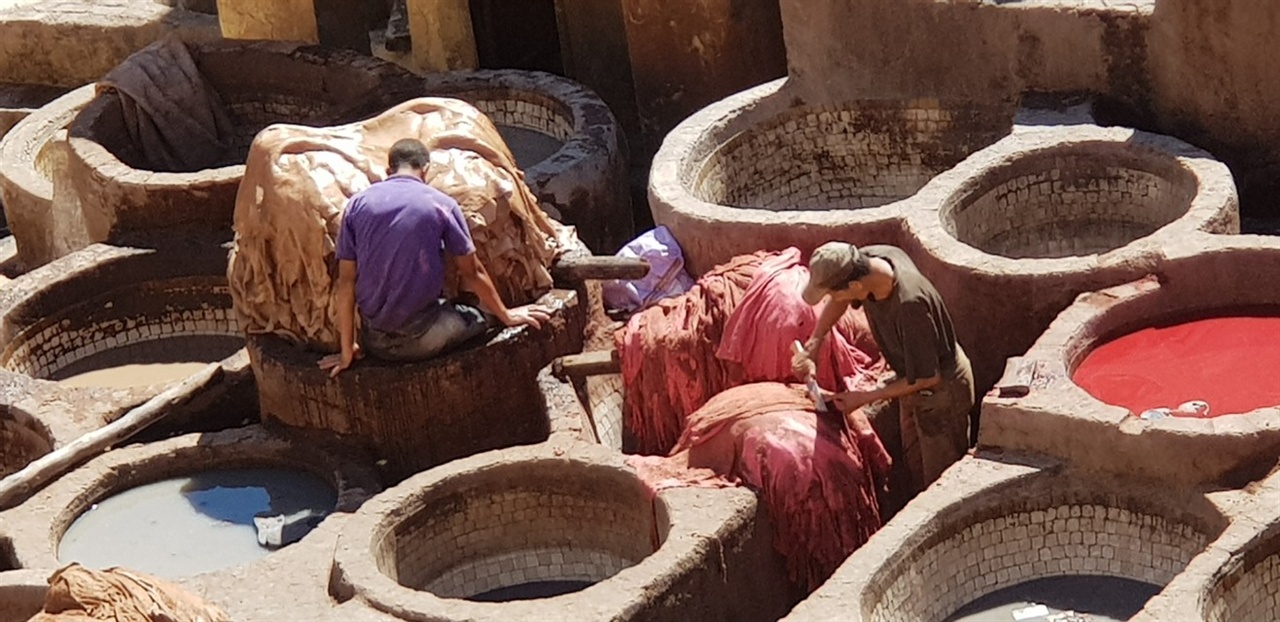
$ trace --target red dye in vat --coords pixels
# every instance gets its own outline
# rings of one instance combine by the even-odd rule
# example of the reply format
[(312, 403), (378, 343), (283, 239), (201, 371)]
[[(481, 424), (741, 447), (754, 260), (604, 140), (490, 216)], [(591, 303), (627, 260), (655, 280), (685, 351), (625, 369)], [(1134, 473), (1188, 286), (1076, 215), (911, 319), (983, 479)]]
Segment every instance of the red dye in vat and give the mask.
[(1165, 327), (1143, 329), (1106, 343), (1091, 353), (1074, 373), (1073, 380), (1092, 395), (1107, 403), (1127, 408), (1135, 414), (1154, 408), (1172, 408), (1191, 400), (1203, 400), (1209, 404), (1210, 416), (1245, 413), (1259, 408), (1280, 405), (1280, 317), (1218, 317), (1187, 322)]

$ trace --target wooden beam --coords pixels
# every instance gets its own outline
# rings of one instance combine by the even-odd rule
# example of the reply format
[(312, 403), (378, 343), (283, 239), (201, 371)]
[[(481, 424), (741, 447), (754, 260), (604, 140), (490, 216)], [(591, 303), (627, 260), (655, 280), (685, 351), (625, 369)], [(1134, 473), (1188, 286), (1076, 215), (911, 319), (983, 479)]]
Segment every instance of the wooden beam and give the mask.
[(642, 278), (648, 274), (650, 269), (649, 263), (645, 259), (608, 256), (584, 256), (580, 257), (563, 257), (550, 267), (551, 274), (557, 282), (576, 283), (588, 280), (633, 280)]
[(0, 480), (0, 510), (8, 509), (21, 502), (48, 483), (78, 465), (125, 441), (138, 432), (168, 415), (174, 407), (219, 381), (223, 375), (220, 363), (214, 363), (193, 374), (181, 383), (167, 389), (108, 425), (83, 435), (70, 443), (30, 463), (23, 469)]
[(621, 372), (620, 356), (616, 350), (601, 350), (563, 356), (554, 360), (552, 366), (552, 373), (558, 378), (563, 380), (570, 376), (579, 377), (617, 373)]

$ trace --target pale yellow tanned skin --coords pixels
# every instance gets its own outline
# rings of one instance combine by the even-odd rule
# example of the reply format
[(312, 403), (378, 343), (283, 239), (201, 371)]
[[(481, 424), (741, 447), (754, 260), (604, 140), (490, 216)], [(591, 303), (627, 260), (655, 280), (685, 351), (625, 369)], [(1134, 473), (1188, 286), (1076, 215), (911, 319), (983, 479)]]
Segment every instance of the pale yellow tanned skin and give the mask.
[[(537, 328), (550, 319), (550, 310), (540, 305), (533, 304), (509, 309), (502, 300), (485, 268), (475, 252), (456, 258), (455, 262), (463, 288), (476, 294), (482, 308), (508, 327), (525, 325)], [(355, 332), (356, 299), (355, 290), (358, 267), (356, 261), (340, 260), (336, 289), (339, 336), (341, 349), (339, 353), (326, 356), (320, 360), (319, 366), (330, 371), (330, 376), (335, 377), (362, 356)], [(425, 181), (425, 170), (406, 167), (390, 173), (394, 175), (411, 175)]]
[[(892, 264), (879, 257), (870, 259), (871, 272), (859, 280), (851, 282), (846, 288), (829, 292), (826, 305), (820, 314), (812, 336), (804, 346), (804, 351), (794, 354), (792, 362), (793, 371), (799, 378), (806, 378), (816, 373), (815, 358), (824, 340), (853, 301), (865, 301), (871, 294), (881, 301), (892, 294), (896, 283)], [(903, 377), (871, 391), (850, 391), (823, 397), (832, 400), (841, 411), (847, 414), (870, 403), (894, 399), (936, 386), (942, 381), (939, 373), (930, 377), (917, 379), (913, 384)]]

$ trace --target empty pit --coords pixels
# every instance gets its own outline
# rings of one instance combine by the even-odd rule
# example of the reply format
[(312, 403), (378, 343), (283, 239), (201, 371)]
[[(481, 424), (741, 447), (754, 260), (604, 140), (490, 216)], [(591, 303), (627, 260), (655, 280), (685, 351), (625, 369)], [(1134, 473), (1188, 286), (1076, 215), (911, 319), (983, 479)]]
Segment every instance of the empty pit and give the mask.
[(469, 620), (495, 622), (517, 619), (685, 620), (690, 619), (776, 620), (792, 605), (781, 565), (763, 529), (754, 495), (748, 490), (682, 488), (653, 493), (642, 483), (620, 453), (562, 435), (545, 444), (487, 452), (419, 473), (365, 503), (343, 527), (336, 551), (331, 594), (340, 600), (355, 600), (401, 619), (418, 621)]
[(578, 591), (600, 582), (641, 561), (657, 548), (653, 505), (639, 481), (615, 470), (537, 462), (499, 467), (459, 477), (432, 491), (413, 504), (398, 523), (387, 525), (388, 531), (376, 545), (380, 570), (406, 588), (426, 591), (442, 598), (493, 602), (547, 598)]
[(698, 199), (715, 204), (776, 211), (860, 209), (885, 205), (911, 196), (936, 175), (954, 165), (973, 152), (992, 143), (1009, 131), (1008, 117), (930, 100), (856, 101), (833, 105), (800, 107), (788, 110), (734, 135), (709, 156), (696, 176), (692, 194)]
[(1097, 141), (1066, 145), (1029, 153), (1003, 164), (968, 182), (963, 192), (949, 200), (938, 212), (946, 228), (957, 240), (991, 254), (1012, 258), (1052, 258), (1106, 253), (1151, 234), (1186, 214), (1197, 191), (1196, 178), (1171, 157), (1124, 143)]
[(872, 578), (864, 599), (863, 618), (870, 621), (919, 620), (926, 622), (1014, 619), (1011, 611), (1044, 603), (1052, 611), (1073, 611), (1092, 614), (1095, 620), (1127, 620), (1178, 573), (1225, 528), (1226, 521), (1206, 499), (1188, 494), (1173, 501), (1136, 490), (1110, 490), (1093, 484), (1048, 481), (1048, 476), (957, 498), (955, 490), (944, 493), (956, 499), (953, 506), (927, 519), (930, 527), (914, 534)]
[(649, 188), (649, 201), (655, 224), (668, 227), (681, 245), (689, 271), (697, 276), (736, 256), (762, 250), (795, 246), (806, 252), (834, 238), (858, 244), (895, 243), (900, 236), (903, 206), (934, 177), (1012, 132), (1015, 106), (932, 99), (865, 99), (816, 104), (798, 104), (810, 97), (793, 91), (794, 85), (784, 78), (749, 89), (712, 104), (687, 118), (667, 136), (654, 159)]
[(307, 545), (306, 535), (333, 512), (350, 512), (378, 489), (377, 481), (360, 456), (317, 436), (303, 440), (251, 426), (214, 433), (184, 435), (166, 440), (114, 449), (67, 473), (14, 510), (19, 519), (6, 523), (12, 534), (16, 557), (24, 567), (57, 567), (74, 561), (97, 570), (118, 565), (173, 580), (253, 563), (279, 549)]

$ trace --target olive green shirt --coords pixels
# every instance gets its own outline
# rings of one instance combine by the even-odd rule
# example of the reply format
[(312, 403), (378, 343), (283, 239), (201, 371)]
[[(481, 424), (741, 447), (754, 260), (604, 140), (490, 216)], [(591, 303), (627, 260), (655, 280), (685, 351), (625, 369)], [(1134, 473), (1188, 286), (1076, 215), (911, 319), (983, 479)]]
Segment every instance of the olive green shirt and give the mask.
[(869, 257), (885, 259), (893, 267), (895, 284), (892, 292), (886, 300), (866, 299), (863, 304), (873, 336), (889, 365), (899, 377), (904, 377), (911, 383), (939, 374), (945, 380), (957, 372), (957, 343), (951, 318), (942, 298), (930, 281), (922, 275), (906, 253), (899, 248), (887, 245), (872, 245), (859, 249)]

